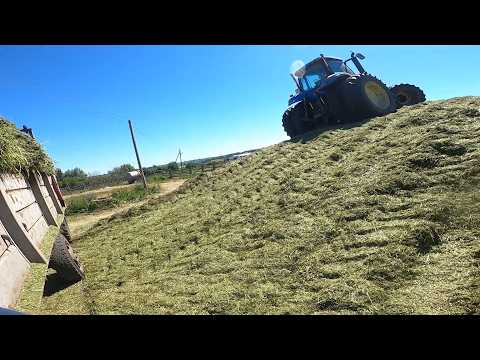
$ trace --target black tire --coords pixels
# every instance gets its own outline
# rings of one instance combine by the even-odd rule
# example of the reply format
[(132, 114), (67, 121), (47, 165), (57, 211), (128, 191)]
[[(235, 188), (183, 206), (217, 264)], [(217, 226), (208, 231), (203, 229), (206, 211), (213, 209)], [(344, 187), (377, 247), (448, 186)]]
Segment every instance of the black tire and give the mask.
[(336, 116), (343, 118), (343, 122), (354, 122), (378, 116), (382, 116), (396, 111), (397, 106), (395, 97), (388, 87), (381, 81), (372, 75), (366, 74), (346, 79), (344, 83), (339, 86), (339, 95), (344, 106), (343, 109), (348, 110)]
[(65, 217), (60, 227), (60, 232), (68, 241), (70, 243), (72, 242), (72, 238), (71, 233), (67, 220), (67, 218)]
[(59, 234), (55, 240), (50, 258), (49, 267), (57, 271), (58, 276), (69, 282), (77, 282), (85, 278), (83, 268), (66, 238), (61, 234)]
[(426, 101), (425, 93), (418, 87), (410, 84), (400, 84), (394, 86), (389, 90), (395, 95), (397, 104), (397, 108), (400, 108), (404, 106), (409, 106), (417, 104)]
[(292, 138), (297, 135), (296, 134), (296, 127), (295, 129), (293, 125), (292, 112), (292, 108), (288, 108), (284, 113), (282, 119), (282, 125), (284, 129), (284, 130), (290, 138)]
[(313, 123), (306, 121), (306, 113), (303, 103), (300, 103), (295, 106), (288, 109), (284, 112), (282, 120), (283, 127), (285, 131), (290, 138), (293, 138), (305, 133), (314, 129)]

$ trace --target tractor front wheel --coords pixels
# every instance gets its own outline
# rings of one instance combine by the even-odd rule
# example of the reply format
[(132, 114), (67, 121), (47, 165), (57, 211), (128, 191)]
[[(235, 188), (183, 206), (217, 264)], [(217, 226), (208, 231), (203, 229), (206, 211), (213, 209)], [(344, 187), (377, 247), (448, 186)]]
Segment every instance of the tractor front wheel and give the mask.
[(282, 123), (285, 131), (290, 138), (296, 137), (311, 130), (314, 128), (313, 124), (307, 121), (306, 112), (304, 108), (303, 103), (300, 103), (295, 106), (287, 109), (283, 115)]
[(413, 85), (409, 84), (401, 84), (393, 86), (390, 90), (395, 95), (397, 103), (397, 108), (400, 108), (404, 106), (408, 106), (423, 102), (426, 100), (424, 92), (419, 88)]

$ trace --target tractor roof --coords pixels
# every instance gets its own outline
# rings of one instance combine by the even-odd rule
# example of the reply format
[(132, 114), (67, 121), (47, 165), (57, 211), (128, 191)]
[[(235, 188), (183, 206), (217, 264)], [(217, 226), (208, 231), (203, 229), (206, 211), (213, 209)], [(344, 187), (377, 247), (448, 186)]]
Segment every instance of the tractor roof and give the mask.
[[(301, 70), (307, 71), (311, 69), (312, 67), (320, 62), (321, 57), (318, 57), (311, 61), (301, 68), (297, 70), (294, 74), (297, 77), (301, 77), (302, 72)], [(327, 56), (323, 57), (328, 61), (329, 60), (338, 60), (343, 61), (342, 59), (334, 57)]]

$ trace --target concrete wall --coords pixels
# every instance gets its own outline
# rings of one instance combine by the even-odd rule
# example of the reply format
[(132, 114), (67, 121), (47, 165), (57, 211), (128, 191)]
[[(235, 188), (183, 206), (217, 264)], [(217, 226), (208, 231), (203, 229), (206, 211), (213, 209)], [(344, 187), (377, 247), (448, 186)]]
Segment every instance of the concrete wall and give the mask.
[(55, 222), (58, 214), (64, 212), (51, 185), (51, 177), (34, 172), (26, 174), (0, 174), (0, 307), (10, 307), (14, 305), (21, 291), (24, 279), (30, 268), (30, 263), (48, 263), (49, 254), (42, 254), (39, 248), (50, 225), (60, 225)]
[(0, 179), (3, 184), (6, 194), (11, 201), (11, 207), (15, 212), (16, 217), (29, 235), (34, 244), (38, 246), (48, 229), (48, 225), (37, 199), (34, 194), (29, 181), (25, 176), (10, 174), (0, 174)]
[(21, 291), (23, 281), (30, 268), (30, 264), (13, 242), (9, 240), (9, 236), (1, 221), (0, 224), (0, 302), (0, 306), (9, 308), (13, 306)]

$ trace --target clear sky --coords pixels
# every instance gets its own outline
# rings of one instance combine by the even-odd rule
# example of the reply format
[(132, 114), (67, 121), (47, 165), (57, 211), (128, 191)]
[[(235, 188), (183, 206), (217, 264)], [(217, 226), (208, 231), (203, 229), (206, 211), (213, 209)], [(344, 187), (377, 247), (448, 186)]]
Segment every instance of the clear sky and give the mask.
[(281, 124), (282, 114), (294, 89), (294, 84), (289, 75), (291, 65), (295, 60), (310, 61), (321, 53), (347, 59), (351, 50), (365, 54), (364, 67), (385, 82), (389, 86), (404, 82), (415, 84), (423, 89), (428, 100), (480, 94), (480, 46), (370, 46), (352, 45), (330, 46), (233, 46), (0, 46), (0, 114), (20, 127), (24, 124), (33, 128), (35, 136), (45, 147), (58, 166), (64, 170), (78, 166), (88, 172), (103, 173), (123, 163), (136, 164), (127, 121), (132, 118), (144, 167), (174, 161), (180, 146), (185, 160), (219, 155), (270, 145), (287, 139)]

